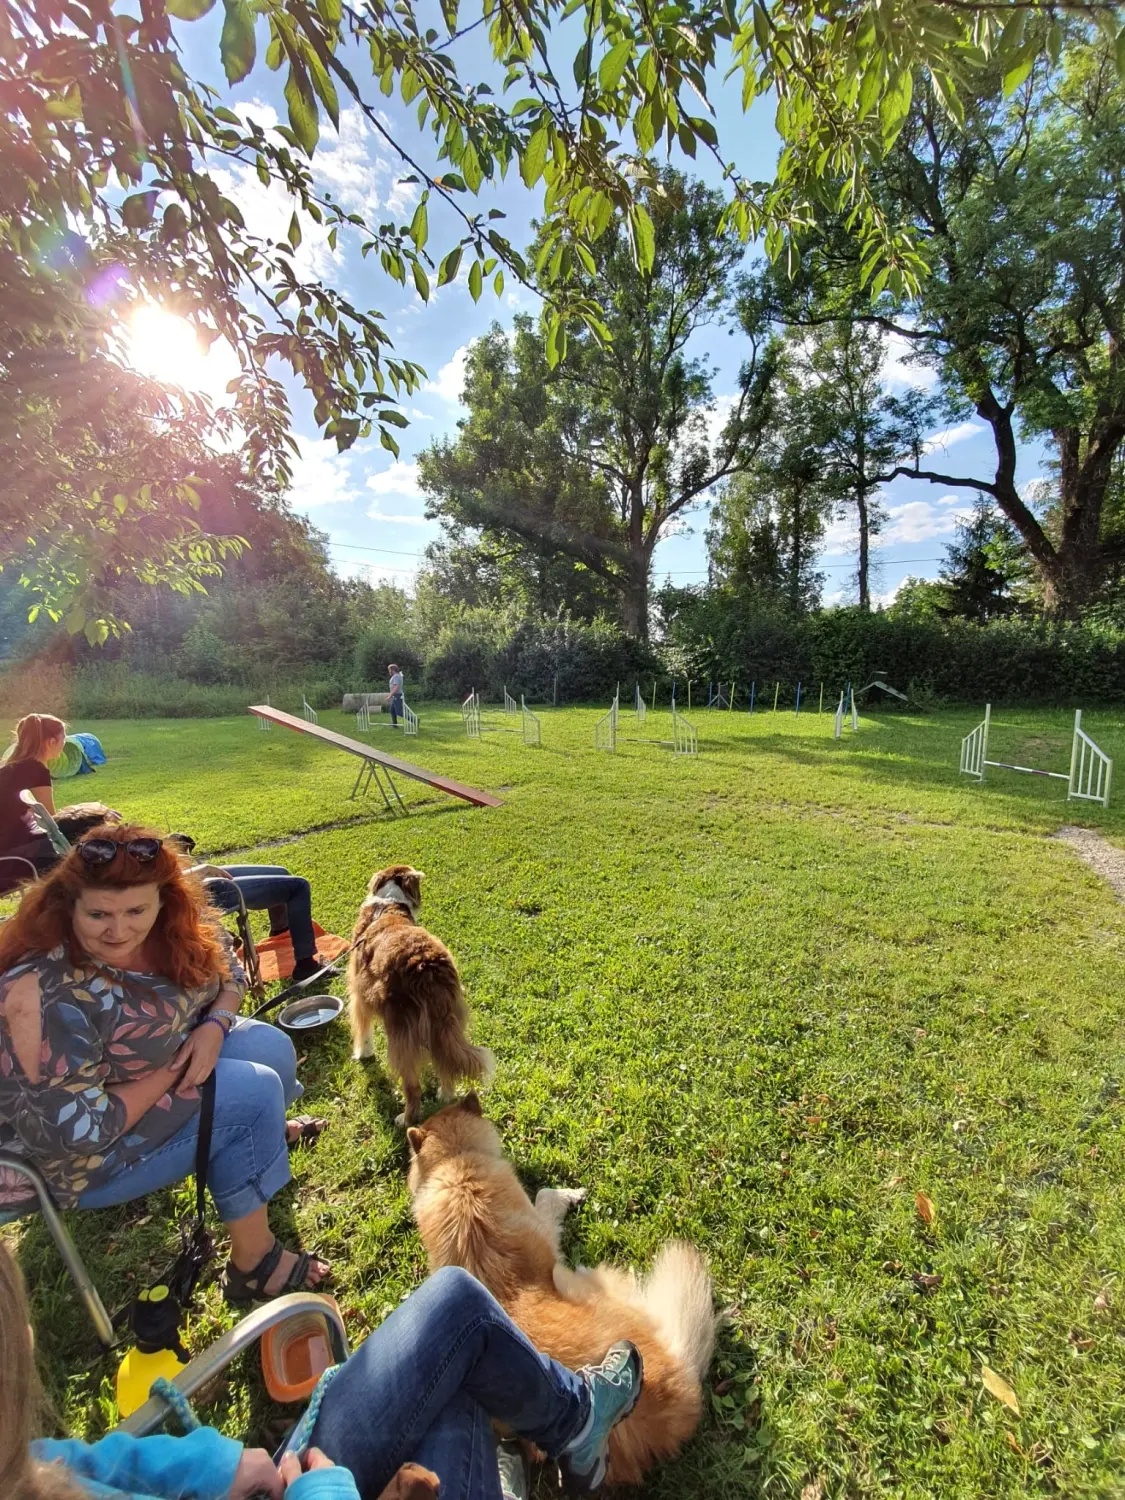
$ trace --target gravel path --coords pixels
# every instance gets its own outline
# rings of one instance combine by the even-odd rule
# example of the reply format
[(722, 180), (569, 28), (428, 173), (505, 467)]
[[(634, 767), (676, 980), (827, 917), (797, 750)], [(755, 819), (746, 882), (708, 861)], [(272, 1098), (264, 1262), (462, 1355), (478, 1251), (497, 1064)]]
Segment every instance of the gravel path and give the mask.
[(1075, 851), (1095, 872), (1106, 880), (1120, 899), (1125, 901), (1125, 852), (1107, 841), (1101, 834), (1091, 829), (1065, 824), (1052, 836), (1068, 843)]

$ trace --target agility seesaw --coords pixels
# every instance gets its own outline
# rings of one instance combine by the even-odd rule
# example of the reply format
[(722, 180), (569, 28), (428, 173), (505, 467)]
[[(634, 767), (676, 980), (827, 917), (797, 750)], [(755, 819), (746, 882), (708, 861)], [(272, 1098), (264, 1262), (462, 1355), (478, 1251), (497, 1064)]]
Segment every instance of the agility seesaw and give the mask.
[(393, 772), (480, 807), (497, 807), (502, 805), (502, 800), (486, 792), (430, 772), (416, 765), (386, 754), (370, 746), (266, 705), (253, 705), (247, 711), (259, 718), (313, 737), (358, 758), (362, 763), (350, 796), (354, 798), (367, 792), (373, 780), (380, 791), (390, 812), (397, 811), (387, 792), (392, 793), (403, 813), (407, 811), (392, 778)]

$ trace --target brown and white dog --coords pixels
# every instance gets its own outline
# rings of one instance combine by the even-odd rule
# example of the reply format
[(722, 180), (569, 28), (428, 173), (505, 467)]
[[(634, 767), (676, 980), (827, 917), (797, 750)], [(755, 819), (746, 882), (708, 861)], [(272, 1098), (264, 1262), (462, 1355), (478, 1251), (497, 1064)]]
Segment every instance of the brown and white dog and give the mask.
[(374, 1053), (374, 1025), (377, 1020), (386, 1031), (389, 1067), (401, 1078), (406, 1107), (395, 1123), (408, 1125), (418, 1118), (421, 1102), (421, 1074), (428, 1057), (438, 1074), (444, 1100), (454, 1099), (457, 1080), (464, 1078), (485, 1082), (495, 1066), (489, 1049), (470, 1045), (466, 1033), (469, 1014), (456, 965), (446, 946), (417, 923), (423, 873), (398, 864), (378, 872), (372, 878), (351, 936), (355, 945), (349, 959), (347, 989), (355, 1059), (370, 1058)]
[(702, 1381), (712, 1358), (715, 1330), (710, 1276), (703, 1258), (692, 1246), (675, 1241), (664, 1246), (646, 1277), (604, 1265), (574, 1273), (558, 1260), (561, 1225), (569, 1206), (585, 1196), (581, 1190), (543, 1189), (533, 1205), (503, 1153), (498, 1131), (482, 1115), (475, 1093), (406, 1132), (413, 1154), (408, 1178), (414, 1213), (432, 1270), (448, 1265), (462, 1265), (488, 1288), (537, 1347), (572, 1369), (599, 1362), (613, 1342), (629, 1338), (643, 1357), (643, 1387), (636, 1408), (612, 1431), (607, 1479), (610, 1484), (637, 1485), (656, 1461), (674, 1456), (696, 1429), (702, 1412)]

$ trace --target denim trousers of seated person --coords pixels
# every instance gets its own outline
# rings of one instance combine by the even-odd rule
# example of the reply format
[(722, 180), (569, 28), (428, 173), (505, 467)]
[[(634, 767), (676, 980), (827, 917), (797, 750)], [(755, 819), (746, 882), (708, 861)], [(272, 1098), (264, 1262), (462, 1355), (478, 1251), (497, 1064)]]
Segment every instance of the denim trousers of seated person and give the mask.
[(462, 1268), (441, 1268), (389, 1316), (354, 1353), (326, 1389), (310, 1443), (352, 1473), (362, 1500), (376, 1500), (402, 1463), (415, 1462), (435, 1472), (441, 1481), (441, 1500), (500, 1500), (501, 1492), (492, 1420), (499, 1421), (555, 1457), (584, 1427), (590, 1412), (588, 1388), (576, 1374), (537, 1351), (487, 1290)]
[(206, 882), (209, 900), (220, 910), (229, 912), (238, 908), (237, 895), (232, 887), (237, 886), (248, 910), (270, 910), (273, 931), (290, 930), (295, 960), (312, 957), (317, 946), (313, 928), (310, 884), (305, 878), (294, 875), (284, 867), (263, 865), (234, 865), (221, 867), (229, 870), (232, 880), (211, 879)]
[[(287, 1034), (268, 1024), (241, 1018), (226, 1037), (215, 1070), (215, 1105), (207, 1185), (221, 1219), (227, 1224), (242, 1218), (266, 1204), (291, 1179), (285, 1133), (286, 1108), (304, 1093), (296, 1078), (296, 1054)], [(198, 1129), (198, 1113), (174, 1136), (138, 1160), (123, 1167), (112, 1179), (81, 1194), (78, 1208), (97, 1209), (124, 1203), (184, 1180), (194, 1172)]]

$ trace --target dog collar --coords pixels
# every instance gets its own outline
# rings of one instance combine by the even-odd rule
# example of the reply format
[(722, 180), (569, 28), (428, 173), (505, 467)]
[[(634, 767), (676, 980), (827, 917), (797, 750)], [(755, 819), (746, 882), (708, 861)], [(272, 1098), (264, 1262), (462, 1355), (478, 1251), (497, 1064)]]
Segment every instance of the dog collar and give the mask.
[(366, 896), (363, 906), (401, 906), (406, 908), (412, 920), (416, 917), (417, 905), (409, 898), (396, 881), (389, 881), (382, 886), (378, 894)]

